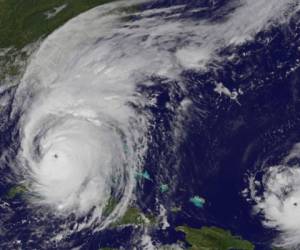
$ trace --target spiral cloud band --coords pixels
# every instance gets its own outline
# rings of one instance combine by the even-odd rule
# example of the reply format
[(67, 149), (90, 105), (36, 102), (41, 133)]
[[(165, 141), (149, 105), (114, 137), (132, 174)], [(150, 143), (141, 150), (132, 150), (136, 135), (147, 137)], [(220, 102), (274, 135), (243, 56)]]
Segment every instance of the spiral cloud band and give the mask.
[[(37, 201), (56, 206), (60, 210), (76, 209), (81, 213), (98, 204), (104, 205), (111, 194), (116, 189), (123, 188), (117, 192), (131, 193), (133, 186), (133, 175), (139, 166), (137, 140), (143, 134), (142, 129), (135, 129), (137, 116), (128, 106), (124, 97), (119, 97), (117, 93), (108, 93), (104, 89), (102, 94), (97, 86), (86, 88), (86, 81), (79, 78), (68, 83), (65, 79), (62, 87), (45, 89), (46, 93), (42, 91), (37, 98), (30, 105), (30, 111), (21, 119), (24, 124), (22, 147), (20, 158), (24, 166), (28, 167), (29, 173), (34, 180), (32, 188), (38, 195)], [(135, 152), (131, 151), (135, 147)]]
[[(261, 214), (264, 218), (263, 222), (266, 227), (277, 229), (281, 232), (281, 236), (275, 243), (276, 245), (289, 248), (298, 247), (300, 246), (299, 237), (300, 231), (299, 227), (300, 217), (300, 169), (299, 165), (300, 145), (297, 142), (284, 158), (280, 164), (272, 166), (265, 166), (259, 171), (249, 178), (249, 196), (251, 201), (255, 203), (254, 210), (255, 214)], [(260, 180), (257, 176), (261, 175), (262, 172), (264, 177)]]
[[(112, 218), (116, 218), (124, 212), (130, 199), (135, 185), (134, 173), (141, 168), (143, 152), (146, 146), (146, 139), (145, 132), (147, 125), (145, 117), (138, 114), (131, 108), (131, 104), (142, 105), (142, 99), (134, 96), (132, 91), (135, 81), (128, 71), (123, 71), (122, 65), (115, 64), (115, 54), (107, 48), (106, 43), (100, 46), (96, 40), (99, 34), (105, 34), (105, 24), (101, 18), (101, 24), (97, 23), (91, 30), (97, 26), (101, 28), (94, 31), (98, 35), (88, 40), (81, 34), (84, 28), (78, 25), (76, 21), (72, 24), (69, 31), (63, 30), (54, 33), (41, 47), (32, 60), (16, 96), (15, 102), (17, 111), (21, 106), (22, 116), (20, 120), (22, 141), (18, 159), (23, 168), (15, 171), (25, 175), (32, 195), (29, 198), (33, 204), (52, 207), (59, 214), (63, 215), (72, 213), (83, 215), (95, 208), (95, 215), (101, 219), (103, 226)], [(118, 202), (109, 218), (100, 218), (103, 211), (112, 198)], [(109, 17), (109, 27), (114, 22)], [(95, 12), (91, 19), (95, 18)]]

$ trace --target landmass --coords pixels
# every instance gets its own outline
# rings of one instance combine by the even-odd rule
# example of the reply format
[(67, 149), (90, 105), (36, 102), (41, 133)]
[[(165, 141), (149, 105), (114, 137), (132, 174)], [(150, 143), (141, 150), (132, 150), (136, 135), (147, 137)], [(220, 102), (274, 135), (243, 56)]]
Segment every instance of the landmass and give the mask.
[(135, 207), (129, 207), (123, 216), (115, 222), (111, 224), (111, 227), (114, 227), (124, 225), (154, 225), (156, 222), (155, 216), (150, 214), (145, 214)]
[(5, 48), (9, 47), (22, 48), (26, 45), (35, 41), (41, 37), (49, 34), (72, 18), (83, 12), (84, 12), (98, 5), (114, 1), (112, 0), (91, 0), (87, 1), (81, 0), (41, 0), (37, 1), (33, 0), (0, 0), (0, 22), (1, 26), (0, 31), (0, 48)]
[[(128, 224), (137, 225), (147, 225), (145, 224), (153, 225), (156, 223), (156, 219), (154, 215), (150, 214), (146, 214), (142, 212), (139, 208), (132, 206), (130, 207), (128, 207), (128, 208), (124, 215), (116, 221), (111, 224), (110, 227), (115, 227), (123, 225), (130, 225)], [(118, 203), (115, 199), (111, 198), (108, 202), (104, 210), (103, 215), (103, 216), (107, 216), (111, 213), (112, 213)]]
[(229, 250), (233, 249), (240, 250), (254, 250), (254, 245), (248, 241), (244, 240), (238, 236), (234, 236), (228, 231), (215, 227), (203, 227), (200, 229), (193, 228), (186, 226), (180, 226), (175, 229), (184, 233), (185, 233), (186, 241), (191, 245), (190, 250)]
[(73, 17), (92, 8), (105, 3), (115, 1), (113, 0), (38, 0), (40, 1), (32, 0), (0, 0), (0, 84), (15, 83), (20, 79), (17, 77), (23, 74), (25, 66), (33, 48), (35, 48), (39, 40), (44, 38)]
[(27, 188), (25, 186), (21, 185), (17, 185), (15, 186), (14, 186), (8, 190), (7, 194), (4, 196), (8, 199), (13, 199), (17, 197), (18, 196), (22, 195), (23, 193), (27, 191)]

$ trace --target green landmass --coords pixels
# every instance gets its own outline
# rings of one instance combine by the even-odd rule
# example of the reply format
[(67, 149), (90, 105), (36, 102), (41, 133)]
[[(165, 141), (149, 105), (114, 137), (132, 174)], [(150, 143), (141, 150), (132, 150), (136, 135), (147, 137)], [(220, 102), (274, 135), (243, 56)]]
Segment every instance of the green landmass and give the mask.
[(49, 34), (72, 18), (83, 12), (88, 10), (98, 5), (113, 1), (114, 0), (0, 0), (0, 48), (5, 48), (10, 47), (21, 48), (28, 44), (33, 42), (44, 36)]
[(16, 185), (18, 186), (12, 186), (14, 187), (10, 188), (6, 195), (7, 200), (8, 199), (12, 199), (16, 198), (16, 197), (21, 195), (27, 191), (27, 188), (25, 186), (21, 185)]
[(17, 83), (20, 77), (23, 73), (28, 59), (32, 52), (28, 47), (35, 47), (34, 44), (40, 39), (45, 37), (73, 17), (98, 5), (112, 1), (114, 0), (0, 0), (0, 84), (5, 83)]
[(200, 229), (191, 228), (186, 226), (180, 226), (175, 229), (178, 231), (184, 232), (186, 236), (186, 241), (191, 245), (190, 250), (229, 250), (233, 249), (238, 250), (254, 250), (254, 245), (247, 241), (237, 236), (233, 236), (230, 232), (219, 228), (213, 227), (204, 227)]
[[(29, 47), (36, 47), (37, 42), (44, 38), (72, 18), (94, 7), (110, 2), (116, 1), (118, 0), (0, 0), (0, 84), (7, 83), (17, 83), (24, 72), (27, 61), (32, 52)], [(138, 10), (138, 5), (134, 5), (116, 10), (128, 14), (133, 13)]]
[(29, 51), (25, 50), (19, 50), (12, 48), (9, 49), (1, 51), (1, 48), (0, 51), (0, 83), (3, 82), (7, 82), (10, 80), (12, 81), (22, 74), (25, 64), (26, 63), (29, 56)]
[(113, 211), (117, 205), (118, 203), (116, 202), (118, 201), (113, 198), (110, 198), (105, 207), (103, 211), (103, 216), (106, 217), (113, 212)]
[(132, 224), (135, 225), (144, 225), (148, 224), (152, 225), (155, 224), (156, 220), (154, 216), (149, 214), (144, 214), (137, 208), (133, 207), (129, 207), (123, 216), (115, 222), (111, 224), (111, 227), (116, 227), (116, 226)]
[[(123, 216), (116, 221), (111, 224), (110, 227), (115, 227), (123, 225), (133, 224), (136, 225), (140, 225), (151, 224), (151, 225), (155, 224), (156, 220), (154, 216), (150, 214), (145, 214), (137, 208), (135, 207), (129, 207)], [(103, 216), (105, 217), (112, 213), (116, 206), (117, 206), (118, 202), (115, 198), (111, 198), (107, 203), (103, 211)]]

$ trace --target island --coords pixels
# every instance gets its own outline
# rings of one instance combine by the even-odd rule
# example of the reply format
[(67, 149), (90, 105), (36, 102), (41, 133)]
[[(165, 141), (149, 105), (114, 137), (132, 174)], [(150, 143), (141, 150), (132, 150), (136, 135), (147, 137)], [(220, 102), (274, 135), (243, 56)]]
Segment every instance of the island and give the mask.
[(176, 231), (179, 231), (184, 233), (187, 242), (191, 245), (190, 250), (229, 250), (233, 249), (240, 250), (254, 250), (254, 245), (248, 241), (244, 240), (238, 236), (234, 236), (228, 231), (215, 227), (203, 227), (199, 229), (193, 228), (186, 226), (180, 226), (176, 227)]

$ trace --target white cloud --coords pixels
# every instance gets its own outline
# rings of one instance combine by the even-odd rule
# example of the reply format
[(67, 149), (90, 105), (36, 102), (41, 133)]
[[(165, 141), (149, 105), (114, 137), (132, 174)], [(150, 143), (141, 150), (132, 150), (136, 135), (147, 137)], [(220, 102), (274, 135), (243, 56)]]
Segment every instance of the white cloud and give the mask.
[[(264, 216), (263, 225), (269, 228), (277, 229), (281, 234), (279, 238), (275, 240), (274, 244), (278, 246), (290, 248), (300, 246), (300, 241), (299, 237), (300, 233), (300, 166), (279, 165), (270, 167), (265, 172), (263, 180), (261, 183), (255, 180), (255, 177), (249, 178), (249, 192), (242, 192), (246, 197), (250, 197), (249, 201), (254, 201), (255, 203), (254, 210), (256, 214), (261, 213)], [(263, 188), (263, 193), (257, 192)]]

